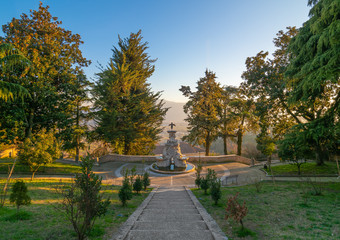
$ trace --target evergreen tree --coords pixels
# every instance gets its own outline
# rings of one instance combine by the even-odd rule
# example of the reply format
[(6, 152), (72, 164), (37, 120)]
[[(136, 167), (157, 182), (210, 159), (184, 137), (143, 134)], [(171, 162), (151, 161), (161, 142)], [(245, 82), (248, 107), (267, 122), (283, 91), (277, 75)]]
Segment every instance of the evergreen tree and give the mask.
[(89, 120), (90, 116), (90, 105), (91, 99), (89, 96), (90, 87), (93, 86), (91, 82), (87, 80), (86, 76), (83, 74), (79, 74), (75, 82), (70, 86), (69, 91), (72, 91), (71, 98), (67, 101), (68, 107), (68, 111), (64, 111), (66, 121), (61, 122), (58, 128), (61, 129), (60, 134), (59, 134), (63, 140), (63, 149), (68, 150), (75, 150), (75, 159), (78, 163), (80, 156), (80, 149), (84, 148), (84, 144), (81, 139), (85, 138), (89, 130), (88, 129), (87, 121)]
[(21, 85), (29, 91), (31, 97), (22, 104), (14, 102), (5, 105), (1, 104), (0, 108), (1, 112), (7, 112), (11, 108), (19, 108), (23, 114), (18, 115), (17, 122), (24, 123), (19, 125), (25, 128), (25, 138), (30, 138), (33, 132), (36, 132), (43, 128), (49, 129), (54, 128), (56, 124), (67, 120), (64, 113), (68, 107), (68, 101), (64, 98), (70, 98), (70, 94), (69, 87), (74, 83), (77, 75), (81, 72), (81, 68), (86, 66), (90, 63), (82, 55), (79, 47), (82, 42), (79, 35), (64, 29), (59, 25), (63, 24), (50, 14), (48, 6), (44, 7), (41, 2), (38, 10), (31, 10), (30, 15), (22, 14), (19, 19), (13, 18), (11, 22), (2, 26), (4, 34), (3, 41), (11, 44), (19, 51), (30, 61), (32, 65), (23, 77), (16, 72), (8, 73), (7, 78), (9, 82)]
[(184, 106), (184, 112), (189, 116), (185, 119), (188, 123), (188, 135), (182, 139), (189, 142), (189, 143), (203, 145), (205, 148), (205, 152), (206, 156), (209, 156), (211, 143), (218, 137), (218, 132), (220, 121), (219, 114), (221, 111), (222, 106), (221, 101), (222, 93), (222, 89), (216, 81), (216, 75), (212, 71), (206, 70), (205, 72), (205, 76), (197, 82), (197, 92), (191, 92), (190, 87), (182, 86), (180, 90), (184, 96), (189, 97), (189, 101)]
[(285, 73), (288, 78), (288, 83), (293, 89), (289, 97), (291, 105), (303, 105), (312, 110), (307, 123), (301, 123), (299, 129), (304, 129), (298, 133), (303, 134), (315, 153), (318, 165), (322, 165), (329, 157), (329, 152), (337, 149), (339, 145), (339, 137), (334, 130), (338, 128), (339, 124), (340, 102), (340, 71), (339, 67), (340, 63), (340, 33), (339, 28), (340, 2), (332, 0), (309, 0), (308, 4), (312, 7), (309, 14), (310, 18), (303, 25), (299, 30), (299, 34), (293, 38), (288, 48), (290, 55), (290, 63)]
[(27, 194), (27, 187), (23, 181), (22, 180), (18, 180), (13, 186), (11, 195), (10, 196), (10, 202), (15, 204), (17, 207), (17, 214), (19, 211), (19, 207), (22, 205), (28, 205), (31, 203), (31, 199)]
[(226, 156), (228, 153), (228, 148), (227, 144), (228, 138), (236, 136), (234, 131), (237, 127), (237, 123), (233, 117), (232, 110), (230, 103), (234, 99), (236, 95), (238, 90), (236, 87), (231, 86), (227, 86), (223, 88), (221, 101), (222, 105), (222, 108), (220, 112), (220, 119), (221, 123), (220, 128), (220, 132), (219, 136), (223, 139), (223, 143), (224, 153)]
[(164, 103), (160, 98), (161, 92), (152, 93), (150, 85), (147, 81), (149, 77), (153, 74), (155, 67), (153, 63), (157, 60), (150, 59), (146, 51), (148, 47), (148, 42), (142, 42), (141, 30), (137, 34), (131, 33), (129, 38), (122, 39), (119, 37), (118, 47), (114, 47), (113, 51), (113, 55), (107, 68), (98, 73), (98, 81), (94, 89), (93, 94), (95, 98), (95, 120), (97, 123), (97, 127), (95, 131), (98, 138), (111, 143), (112, 147), (116, 153), (133, 154), (148, 154), (153, 150), (154, 146), (158, 139), (158, 135), (161, 131), (160, 126), (166, 113), (167, 109), (163, 107)]

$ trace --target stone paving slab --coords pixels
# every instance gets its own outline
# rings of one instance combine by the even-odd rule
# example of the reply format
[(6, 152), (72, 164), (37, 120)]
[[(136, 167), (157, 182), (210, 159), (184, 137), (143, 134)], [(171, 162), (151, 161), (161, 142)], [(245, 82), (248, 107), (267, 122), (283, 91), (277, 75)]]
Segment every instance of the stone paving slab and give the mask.
[(147, 229), (155, 230), (153, 229), (162, 230), (171, 230), (176, 229), (189, 230), (193, 231), (194, 230), (208, 230), (208, 228), (204, 221), (202, 220), (203, 221), (188, 222), (190, 221), (184, 222), (136, 222), (132, 228), (132, 230), (149, 230)]
[(213, 236), (209, 230), (203, 230), (199, 231), (197, 230), (193, 231), (183, 230), (158, 231), (147, 231), (131, 230), (128, 235), (126, 239), (133, 240), (214, 240)]
[(220, 229), (217, 224), (205, 210), (192, 193), (190, 189), (186, 189), (182, 186), (165, 187), (154, 189), (141, 205), (129, 218), (123, 225), (118, 232), (112, 239), (119, 240), (224, 240), (228, 239)]

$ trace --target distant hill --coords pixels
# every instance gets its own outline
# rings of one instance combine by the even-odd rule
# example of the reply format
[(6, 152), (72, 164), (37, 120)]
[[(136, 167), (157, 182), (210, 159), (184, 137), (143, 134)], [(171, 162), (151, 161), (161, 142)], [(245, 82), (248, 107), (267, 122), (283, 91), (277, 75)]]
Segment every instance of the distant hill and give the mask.
[(173, 123), (181, 125), (185, 123), (184, 119), (188, 116), (183, 112), (183, 105), (184, 107), (185, 103), (171, 102), (173, 101), (164, 100), (165, 104), (164, 107), (170, 108), (167, 113), (165, 119), (163, 123), (165, 125), (170, 123), (173, 122)]

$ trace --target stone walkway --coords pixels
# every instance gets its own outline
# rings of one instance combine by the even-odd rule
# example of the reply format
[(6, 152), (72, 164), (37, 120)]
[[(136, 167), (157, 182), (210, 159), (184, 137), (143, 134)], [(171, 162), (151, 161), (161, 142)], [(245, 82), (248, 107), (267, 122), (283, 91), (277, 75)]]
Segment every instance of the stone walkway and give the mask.
[(119, 240), (215, 240), (224, 240), (228, 239), (216, 223), (206, 211), (189, 189), (177, 186), (178, 187), (161, 187), (153, 190), (150, 194), (135, 212), (129, 218), (123, 225), (120, 230), (112, 239)]

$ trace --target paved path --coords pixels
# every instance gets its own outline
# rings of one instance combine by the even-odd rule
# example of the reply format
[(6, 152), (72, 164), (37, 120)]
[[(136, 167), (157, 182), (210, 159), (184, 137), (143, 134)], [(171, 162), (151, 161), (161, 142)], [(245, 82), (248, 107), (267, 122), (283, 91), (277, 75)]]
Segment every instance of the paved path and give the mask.
[(198, 201), (191, 191), (182, 187), (177, 186), (175, 187), (161, 187), (154, 190), (142, 204), (129, 218), (123, 225), (120, 230), (112, 239), (119, 240), (201, 240), (228, 239), (220, 229), (217, 224)]

